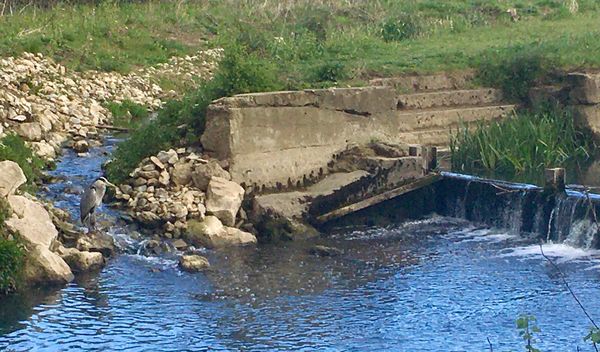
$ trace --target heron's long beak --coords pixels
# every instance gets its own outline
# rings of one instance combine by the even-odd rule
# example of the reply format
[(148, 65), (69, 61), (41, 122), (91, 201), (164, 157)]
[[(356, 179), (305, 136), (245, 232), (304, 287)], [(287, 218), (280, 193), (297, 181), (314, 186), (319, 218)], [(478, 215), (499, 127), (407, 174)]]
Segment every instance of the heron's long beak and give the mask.
[(115, 189), (118, 188), (117, 186), (113, 184), (108, 181), (106, 181), (106, 184), (115, 188)]

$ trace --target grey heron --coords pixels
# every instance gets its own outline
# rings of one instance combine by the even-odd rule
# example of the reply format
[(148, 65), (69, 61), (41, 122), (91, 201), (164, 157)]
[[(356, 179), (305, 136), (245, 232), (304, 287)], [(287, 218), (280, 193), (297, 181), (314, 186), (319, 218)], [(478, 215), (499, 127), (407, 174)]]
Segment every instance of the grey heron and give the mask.
[(80, 218), (82, 223), (87, 226), (89, 231), (95, 229), (96, 222), (95, 211), (97, 207), (101, 205), (104, 196), (106, 191), (106, 186), (109, 185), (116, 188), (116, 186), (103, 177), (100, 177), (91, 184), (82, 194), (80, 204)]

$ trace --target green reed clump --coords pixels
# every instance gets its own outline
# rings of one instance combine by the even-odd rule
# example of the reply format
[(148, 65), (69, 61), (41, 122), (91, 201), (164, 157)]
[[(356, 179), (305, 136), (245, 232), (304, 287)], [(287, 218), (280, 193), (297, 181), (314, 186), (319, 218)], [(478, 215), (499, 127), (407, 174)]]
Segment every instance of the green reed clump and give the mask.
[(537, 171), (547, 167), (557, 167), (570, 162), (588, 158), (593, 148), (591, 140), (584, 133), (576, 129), (570, 112), (558, 110), (530, 112), (521, 112), (503, 120), (493, 122), (489, 124), (479, 123), (475, 125), (462, 124), (457, 130), (452, 132), (450, 145), (452, 165), (453, 170), (461, 172), (507, 175), (519, 175)]

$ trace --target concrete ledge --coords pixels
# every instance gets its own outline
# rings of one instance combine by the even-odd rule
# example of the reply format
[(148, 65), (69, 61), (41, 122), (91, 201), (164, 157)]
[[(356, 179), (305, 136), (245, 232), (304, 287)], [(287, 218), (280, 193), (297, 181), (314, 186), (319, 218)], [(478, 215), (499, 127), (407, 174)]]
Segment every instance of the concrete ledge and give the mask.
[(398, 96), (398, 109), (425, 109), (437, 107), (464, 106), (473, 106), (488, 105), (494, 103), (498, 103), (502, 101), (503, 95), (501, 90), (489, 88), (484, 89), (460, 90), (406, 94)]
[(469, 88), (471, 82), (475, 76), (475, 71), (470, 70), (456, 72), (435, 74), (429, 75), (421, 75), (385, 78), (380, 78), (372, 80), (369, 83), (374, 86), (390, 86), (400, 92), (409, 92), (432, 91), (446, 90), (465, 89)]
[(566, 76), (571, 88), (570, 98), (574, 104), (596, 104), (600, 103), (600, 73), (571, 73)]
[[(204, 149), (218, 158), (228, 160), (233, 181), (260, 189), (297, 187), (309, 184), (327, 174), (327, 165), (334, 155), (344, 150), (349, 144), (363, 145), (375, 140), (396, 145), (401, 144), (447, 145), (450, 129), (456, 127), (460, 122), (489, 121), (501, 118), (513, 111), (515, 105), (502, 105), (456, 108), (413, 110), (397, 110), (397, 92), (389, 87), (366, 87), (249, 94), (245, 94), (218, 100), (209, 106), (207, 113), (206, 131), (201, 138)], [(489, 99), (497, 93), (491, 91)]]

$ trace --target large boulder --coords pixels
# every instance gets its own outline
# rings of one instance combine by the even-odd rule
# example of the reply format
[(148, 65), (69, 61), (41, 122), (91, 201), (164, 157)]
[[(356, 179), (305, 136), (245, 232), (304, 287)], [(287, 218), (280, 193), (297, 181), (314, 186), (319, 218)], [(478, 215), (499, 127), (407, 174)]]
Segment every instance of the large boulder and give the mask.
[(8, 202), (13, 212), (12, 216), (5, 221), (7, 228), (14, 232), (18, 232), (23, 240), (28, 244), (34, 246), (39, 245), (47, 249), (58, 236), (58, 231), (53, 223), (49, 214), (45, 208), (40, 204), (23, 196), (13, 195), (8, 197)]
[(227, 180), (231, 180), (231, 175), (225, 170), (224, 170), (216, 160), (212, 160), (205, 164), (199, 164), (195, 169), (192, 175), (194, 186), (198, 188), (203, 191), (206, 191), (210, 181), (214, 177), (218, 177), (223, 178)]
[(188, 163), (182, 162), (177, 162), (174, 166), (171, 172), (171, 178), (175, 185), (184, 186), (189, 184), (192, 180), (192, 165)]
[(23, 172), (17, 163), (11, 161), (6, 160), (0, 162), (0, 197), (6, 197), (12, 194), (23, 184), (27, 181), (25, 176)]
[(206, 216), (204, 220), (200, 222), (195, 220), (188, 221), (187, 240), (196, 246), (200, 246), (208, 248), (220, 248), (230, 246), (236, 246), (254, 244), (258, 241), (253, 234), (229, 227), (225, 227), (217, 217), (213, 216)]
[(41, 245), (37, 245), (32, 247), (28, 254), (23, 273), (25, 282), (32, 285), (59, 285), (67, 283), (73, 280), (74, 276), (68, 264), (58, 255), (52, 252), (47, 248)]
[(179, 261), (179, 265), (182, 270), (189, 272), (198, 272), (206, 269), (210, 267), (208, 259), (204, 257), (197, 255), (183, 255)]
[(101, 269), (105, 262), (103, 255), (99, 252), (95, 252), (81, 251), (75, 248), (63, 248), (60, 254), (61, 258), (67, 263), (73, 272), (86, 272)]
[(207, 191), (206, 209), (208, 213), (214, 215), (222, 221), (227, 226), (233, 226), (244, 196), (244, 189), (236, 183), (220, 177), (212, 177), (209, 183)]

